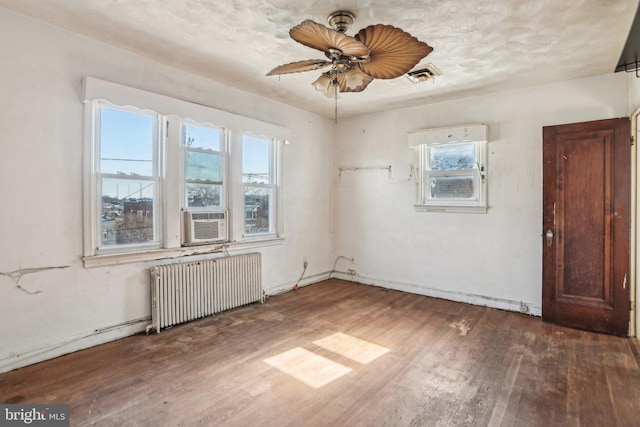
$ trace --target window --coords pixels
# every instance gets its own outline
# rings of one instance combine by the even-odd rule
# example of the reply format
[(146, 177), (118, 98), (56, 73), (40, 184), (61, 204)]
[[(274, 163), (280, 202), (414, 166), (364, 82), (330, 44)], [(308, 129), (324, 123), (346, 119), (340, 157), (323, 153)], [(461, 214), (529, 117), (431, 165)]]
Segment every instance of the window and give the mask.
[(224, 129), (183, 123), (182, 142), (184, 157), (184, 180), (185, 208), (224, 208), (225, 204), (224, 195), (225, 148)]
[(244, 235), (272, 234), (274, 229), (275, 195), (275, 169), (274, 165), (275, 153), (275, 142), (271, 139), (258, 138), (243, 134), (242, 145), (242, 177), (244, 197)]
[(97, 168), (99, 176), (98, 183), (99, 189), (100, 243), (101, 248), (132, 245), (156, 244), (160, 241), (156, 203), (158, 198), (159, 184), (157, 153), (158, 144), (157, 127), (158, 119), (156, 115), (128, 109), (111, 107), (101, 104), (97, 107), (98, 121), (98, 130), (97, 141), (99, 156)]
[(280, 243), (283, 239), (282, 207), (278, 167), (282, 144), (289, 136), (289, 129), (208, 107), (87, 77), (84, 82), (85, 123), (84, 216), (84, 264), (89, 267), (179, 257), (203, 252), (201, 245), (208, 245), (207, 251), (243, 249)]
[(418, 149), (420, 172), (416, 209), (422, 211), (481, 212), (486, 212), (486, 169), (485, 164), (486, 152), (486, 127), (481, 125), (441, 130), (424, 131), (418, 137), (410, 136), (413, 141), (419, 140)]

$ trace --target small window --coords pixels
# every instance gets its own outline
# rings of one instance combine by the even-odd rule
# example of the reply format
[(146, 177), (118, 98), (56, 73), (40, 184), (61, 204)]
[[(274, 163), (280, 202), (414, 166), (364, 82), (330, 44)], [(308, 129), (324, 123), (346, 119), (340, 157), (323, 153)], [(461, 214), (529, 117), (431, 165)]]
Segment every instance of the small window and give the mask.
[(486, 152), (486, 141), (458, 141), (454, 142), (431, 142), (418, 145), (420, 172), (416, 210), (429, 211), (476, 212), (486, 212), (487, 208), (486, 199), (486, 169), (485, 164)]
[(275, 227), (275, 193), (276, 189), (275, 170), (275, 141), (272, 139), (258, 138), (243, 134), (242, 151), (242, 177), (244, 196), (244, 235), (273, 234)]
[[(157, 118), (155, 114), (101, 105), (98, 109), (98, 127), (97, 139), (99, 147), (97, 165), (100, 200), (100, 213), (99, 246), (105, 248), (121, 245), (135, 245), (155, 243), (159, 242), (156, 204), (159, 181), (156, 157), (157, 149)], [(140, 212), (149, 212), (149, 215), (141, 215)]]
[(427, 147), (428, 153), (428, 163), (425, 173), (426, 184), (425, 189), (425, 201), (431, 201), (446, 200), (467, 201), (477, 200), (479, 187), (479, 182), (475, 179), (477, 174), (476, 159), (476, 145), (470, 143)]
[(184, 154), (184, 180), (185, 208), (221, 208), (225, 207), (224, 194), (224, 179), (225, 159), (224, 154), (225, 148), (224, 129), (184, 123), (182, 135)]

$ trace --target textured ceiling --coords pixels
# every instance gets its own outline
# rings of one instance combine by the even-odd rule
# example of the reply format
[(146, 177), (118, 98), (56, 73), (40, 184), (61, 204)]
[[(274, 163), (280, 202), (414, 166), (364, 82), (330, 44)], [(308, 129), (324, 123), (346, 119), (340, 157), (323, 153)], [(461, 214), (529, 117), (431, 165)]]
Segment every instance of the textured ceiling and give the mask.
[(266, 77), (266, 73), (277, 65), (300, 60), (325, 58), (322, 53), (297, 43), (287, 36), (290, 28), (308, 18), (327, 26), (326, 17), (335, 10), (348, 9), (356, 14), (356, 21), (346, 34), (351, 35), (371, 24), (390, 24), (401, 28), (434, 47), (434, 51), (420, 63), (434, 64), (444, 75), (428, 82), (414, 84), (404, 77), (392, 80), (374, 80), (364, 92), (341, 94), (338, 106), (340, 116), (360, 114), (539, 84), (613, 72), (623, 47), (638, 4), (637, 0), (351, 0), (0, 0), (1, 6), (72, 31), (125, 48), (161, 62), (199, 74), (229, 85), (330, 117), (334, 115), (334, 101), (323, 96), (310, 85), (321, 71)]

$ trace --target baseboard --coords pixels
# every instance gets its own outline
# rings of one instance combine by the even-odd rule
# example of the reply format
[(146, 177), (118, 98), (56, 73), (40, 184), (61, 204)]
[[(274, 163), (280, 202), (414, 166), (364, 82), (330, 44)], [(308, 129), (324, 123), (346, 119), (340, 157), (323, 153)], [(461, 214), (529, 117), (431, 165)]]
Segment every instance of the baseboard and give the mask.
[(324, 272), (305, 277), (297, 282), (288, 282), (281, 284), (276, 285), (265, 290), (265, 294), (273, 296), (288, 292), (294, 289), (294, 288), (297, 283), (298, 287), (303, 287), (329, 279), (331, 276), (331, 271)]
[(541, 307), (526, 301), (516, 301), (469, 293), (451, 291), (427, 287), (417, 284), (386, 280), (338, 272), (333, 272), (331, 277), (363, 284), (370, 285), (432, 297), (440, 298), (465, 303), (510, 311), (521, 312), (535, 316), (541, 316)]
[(57, 343), (53, 343), (23, 351), (13, 351), (5, 355), (0, 356), (0, 373), (9, 371), (57, 357), (70, 353), (130, 336), (144, 331), (146, 326), (150, 323), (150, 316), (125, 322), (120, 324), (99, 329), (87, 333), (69, 337)]
[[(143, 332), (151, 320), (149, 316), (89, 332), (85, 334), (67, 338), (63, 341), (23, 351), (13, 351), (5, 355), (0, 356), (0, 373), (5, 372), (77, 351)], [(271, 296), (291, 291), (296, 284), (300, 287), (306, 286), (332, 278), (336, 278), (367, 285), (372, 285), (390, 289), (449, 300), (511, 311), (522, 312), (521, 307), (522, 302), (503, 299), (468, 293), (450, 291), (422, 286), (415, 284), (379, 279), (339, 272), (328, 271), (306, 277), (297, 282), (289, 282), (271, 287), (264, 291)], [(541, 316), (541, 307), (530, 303), (524, 302), (531, 315)]]

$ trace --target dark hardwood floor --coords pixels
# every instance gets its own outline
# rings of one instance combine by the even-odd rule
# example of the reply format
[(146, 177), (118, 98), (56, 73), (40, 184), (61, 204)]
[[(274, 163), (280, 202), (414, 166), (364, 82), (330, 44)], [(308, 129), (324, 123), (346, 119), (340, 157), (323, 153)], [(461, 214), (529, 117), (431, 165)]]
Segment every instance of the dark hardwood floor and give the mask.
[(539, 318), (340, 281), (330, 280), (268, 299), (266, 303), (248, 306), (151, 335), (134, 336), (0, 375), (0, 403), (69, 403), (72, 426), (488, 426), (640, 426), (640, 371), (637, 341), (543, 324)]

